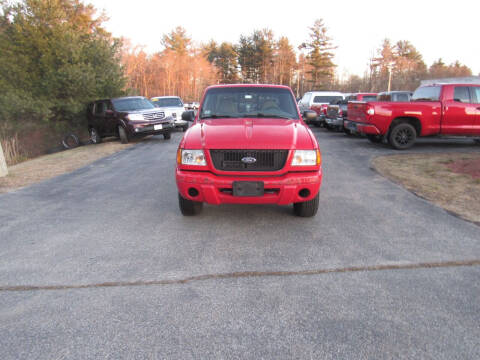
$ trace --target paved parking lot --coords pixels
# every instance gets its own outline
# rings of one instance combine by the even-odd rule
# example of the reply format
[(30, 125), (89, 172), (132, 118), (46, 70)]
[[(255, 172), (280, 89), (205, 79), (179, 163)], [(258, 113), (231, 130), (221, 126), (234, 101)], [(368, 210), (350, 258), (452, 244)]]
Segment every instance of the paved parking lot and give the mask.
[[(178, 209), (174, 173), (175, 152), (182, 133), (175, 133), (169, 142), (154, 136), (133, 147), (70, 174), (0, 197), (0, 347), (3, 359), (180, 358), (289, 358), (356, 359), (389, 358), (480, 359), (480, 228), (451, 215), (384, 179), (368, 167), (371, 157), (394, 152), (390, 148), (372, 145), (367, 141), (314, 129), (323, 153), (324, 179), (318, 216), (309, 219), (293, 217), (291, 207), (223, 205), (205, 207), (200, 217), (182, 218)], [(439, 142), (425, 139), (409, 152), (480, 151), (469, 141)]]

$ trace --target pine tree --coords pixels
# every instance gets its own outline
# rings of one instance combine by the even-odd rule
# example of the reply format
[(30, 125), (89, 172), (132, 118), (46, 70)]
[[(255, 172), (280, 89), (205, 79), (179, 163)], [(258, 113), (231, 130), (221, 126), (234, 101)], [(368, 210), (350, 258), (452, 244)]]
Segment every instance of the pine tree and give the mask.
[(319, 19), (315, 21), (313, 26), (309, 28), (310, 30), (310, 41), (302, 44), (299, 48), (308, 50), (307, 59), (308, 63), (312, 69), (308, 73), (309, 75), (310, 89), (323, 89), (328, 88), (333, 83), (334, 77), (334, 73), (336, 65), (333, 62), (334, 55), (332, 51), (337, 48), (332, 43), (332, 39), (327, 34), (327, 29), (322, 19)]

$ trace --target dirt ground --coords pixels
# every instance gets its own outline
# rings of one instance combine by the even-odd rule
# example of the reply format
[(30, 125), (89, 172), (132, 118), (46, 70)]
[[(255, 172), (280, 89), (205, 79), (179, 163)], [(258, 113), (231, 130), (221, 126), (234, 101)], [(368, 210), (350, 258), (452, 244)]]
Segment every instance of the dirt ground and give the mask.
[(416, 154), (383, 156), (375, 158), (372, 163), (376, 170), (383, 175), (418, 195), (458, 215), (463, 218), (480, 224), (480, 153), (451, 153), (447, 154)]
[(132, 144), (121, 144), (118, 140), (112, 139), (97, 145), (89, 145), (81, 146), (77, 148), (43, 156), (14, 165), (8, 168), (9, 173), (6, 177), (0, 178), (0, 193), (5, 193), (23, 187), (67, 173), (89, 164), (99, 159), (124, 149)]

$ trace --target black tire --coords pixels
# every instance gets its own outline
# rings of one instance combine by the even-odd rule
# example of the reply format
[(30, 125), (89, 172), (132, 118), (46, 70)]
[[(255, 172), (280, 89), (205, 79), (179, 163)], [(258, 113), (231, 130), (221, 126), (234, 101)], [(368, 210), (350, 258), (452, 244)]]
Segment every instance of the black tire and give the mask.
[(315, 216), (318, 210), (319, 204), (319, 192), (314, 198), (308, 201), (304, 202), (294, 203), (293, 206), (294, 212), (296, 216), (305, 217), (311, 217)]
[(475, 143), (480, 145), (480, 139), (474, 139), (474, 141)]
[(70, 134), (66, 136), (65, 136), (63, 140), (62, 139), (62, 144), (65, 149), (72, 149), (78, 147), (80, 144), (80, 142), (78, 138), (75, 134)]
[(188, 130), (188, 125), (186, 125), (182, 127), (182, 131), (184, 132)]
[(376, 144), (381, 143), (383, 141), (383, 137), (379, 135), (377, 135), (367, 134), (366, 136), (369, 141)]
[(400, 150), (404, 150), (409, 148), (413, 146), (416, 140), (417, 134), (415, 127), (408, 123), (401, 123), (394, 126), (389, 135), (388, 140), (390, 145), (395, 149)]
[(186, 199), (180, 195), (180, 192), (178, 195), (180, 211), (181, 211), (182, 215), (187, 216), (193, 216), (198, 214), (202, 212), (203, 206), (203, 202), (198, 202)]
[(93, 144), (98, 144), (102, 142), (102, 139), (99, 132), (98, 131), (95, 127), (89, 128), (90, 140)]
[(317, 122), (315, 123), (314, 124), (315, 127), (320, 127), (321, 125), (321, 124)]
[(167, 132), (163, 134), (164, 139), (167, 140), (171, 139), (171, 133), (169, 132)]
[(123, 126), (118, 126), (118, 132), (120, 140), (122, 144), (127, 144), (129, 141), (129, 137), (127, 133), (127, 132)]
[(346, 135), (351, 136), (353, 135), (351, 131), (351, 130), (348, 129), (344, 127), (343, 130)]

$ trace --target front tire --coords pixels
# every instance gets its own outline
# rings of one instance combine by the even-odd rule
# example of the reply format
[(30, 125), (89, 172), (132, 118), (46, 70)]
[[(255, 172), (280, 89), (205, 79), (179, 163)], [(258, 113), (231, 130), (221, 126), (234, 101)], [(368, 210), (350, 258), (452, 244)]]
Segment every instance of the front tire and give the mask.
[(163, 136), (165, 140), (167, 140), (171, 139), (171, 133), (169, 132), (165, 133), (164, 132)]
[(407, 123), (400, 123), (393, 128), (390, 132), (388, 140), (390, 145), (395, 149), (400, 150), (404, 150), (409, 148), (413, 146), (416, 140), (417, 134), (416, 129), (411, 124)]
[(124, 127), (120, 126), (118, 128), (119, 137), (122, 144), (127, 144), (129, 142), (129, 138), (127, 133)]
[(315, 216), (318, 210), (319, 204), (319, 193), (317, 193), (317, 195), (312, 199), (308, 201), (296, 203), (293, 204), (293, 207), (295, 215), (301, 217), (311, 217)]
[(474, 139), (474, 143), (478, 144), (479, 146), (480, 144), (480, 139)]
[(343, 130), (346, 135), (351, 136), (352, 136), (352, 134), (351, 130), (348, 129), (344, 127)]
[(181, 211), (182, 215), (187, 216), (193, 216), (198, 214), (202, 212), (203, 206), (203, 202), (198, 202), (187, 199), (181, 196), (180, 192), (178, 195), (180, 211)]

